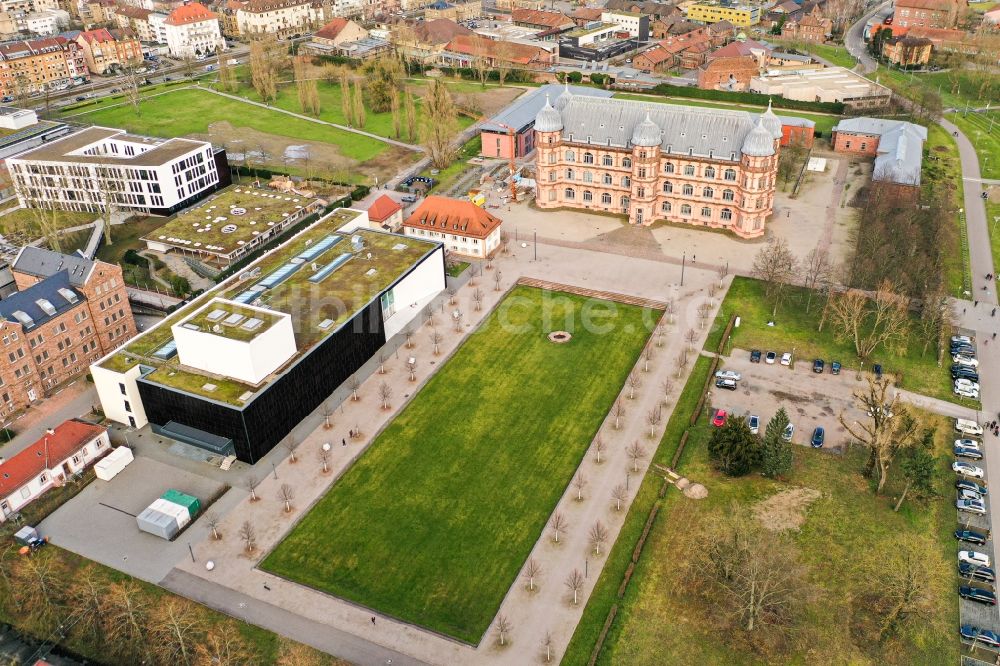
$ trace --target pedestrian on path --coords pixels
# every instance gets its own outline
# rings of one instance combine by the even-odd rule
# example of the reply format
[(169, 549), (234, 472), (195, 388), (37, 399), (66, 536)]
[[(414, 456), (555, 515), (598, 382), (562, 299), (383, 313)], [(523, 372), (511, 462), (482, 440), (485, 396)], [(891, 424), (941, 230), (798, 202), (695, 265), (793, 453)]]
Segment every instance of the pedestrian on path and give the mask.
[(997, 309), (998, 308), (993, 308), (991, 314), (992, 317), (996, 317), (995, 316)]
[(342, 444), (345, 448), (346, 446), (346, 438), (342, 438)]
[(375, 623), (376, 625), (376, 620), (375, 616), (373, 616), (371, 617), (371, 621), (374, 627)]
[(992, 339), (995, 339), (997, 334), (995, 331), (992, 335)]
[(270, 591), (271, 589), (265, 581), (263, 584), (263, 586), (266, 591)]

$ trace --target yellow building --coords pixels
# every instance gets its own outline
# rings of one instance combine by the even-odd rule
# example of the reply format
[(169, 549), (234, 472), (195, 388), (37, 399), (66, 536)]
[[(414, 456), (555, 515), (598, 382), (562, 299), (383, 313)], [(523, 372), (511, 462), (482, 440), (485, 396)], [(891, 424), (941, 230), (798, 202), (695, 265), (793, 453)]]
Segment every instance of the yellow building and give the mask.
[(729, 21), (732, 25), (740, 27), (747, 27), (755, 25), (760, 22), (760, 8), (755, 6), (728, 7), (708, 4), (693, 4), (688, 6), (686, 15), (689, 20), (710, 24), (724, 20)]

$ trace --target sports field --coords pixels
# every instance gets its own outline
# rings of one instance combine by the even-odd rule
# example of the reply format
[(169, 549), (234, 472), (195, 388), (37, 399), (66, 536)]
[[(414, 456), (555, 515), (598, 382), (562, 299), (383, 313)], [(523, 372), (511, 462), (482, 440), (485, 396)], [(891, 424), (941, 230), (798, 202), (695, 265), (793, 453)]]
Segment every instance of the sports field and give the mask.
[[(656, 316), (637, 307), (519, 287), (498, 307), (347, 472), (261, 564), (263, 569), (474, 645), (480, 641), (635, 362)], [(569, 330), (574, 336), (567, 344), (552, 344), (545, 335), (553, 330)]]

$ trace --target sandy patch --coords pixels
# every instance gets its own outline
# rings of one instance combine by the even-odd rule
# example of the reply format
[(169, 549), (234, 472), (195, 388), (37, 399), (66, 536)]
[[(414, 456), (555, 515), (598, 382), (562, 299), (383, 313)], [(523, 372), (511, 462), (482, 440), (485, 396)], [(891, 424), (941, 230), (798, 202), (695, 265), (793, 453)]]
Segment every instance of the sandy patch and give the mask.
[(797, 531), (805, 521), (806, 515), (809, 505), (821, 496), (821, 492), (808, 488), (798, 488), (779, 492), (754, 506), (754, 514), (764, 527), (772, 531), (778, 532), (793, 529)]

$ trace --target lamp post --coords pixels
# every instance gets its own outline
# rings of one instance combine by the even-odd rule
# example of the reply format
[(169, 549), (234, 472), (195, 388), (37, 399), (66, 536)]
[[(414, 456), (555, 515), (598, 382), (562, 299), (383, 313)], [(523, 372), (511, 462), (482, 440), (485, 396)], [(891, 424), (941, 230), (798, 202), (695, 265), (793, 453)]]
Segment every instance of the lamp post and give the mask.
[(680, 280), (680, 286), (684, 286), (684, 276), (686, 261), (686, 250), (682, 255), (682, 268)]

